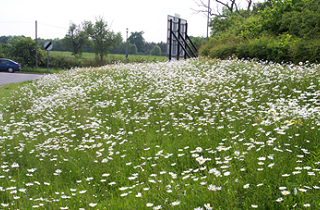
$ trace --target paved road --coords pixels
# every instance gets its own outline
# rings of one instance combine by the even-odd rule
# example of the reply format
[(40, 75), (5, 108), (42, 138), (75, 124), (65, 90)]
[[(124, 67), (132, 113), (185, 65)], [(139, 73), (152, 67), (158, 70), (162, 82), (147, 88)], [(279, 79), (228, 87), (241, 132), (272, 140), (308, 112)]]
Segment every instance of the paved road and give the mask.
[(2, 85), (12, 83), (22, 82), (28, 80), (33, 80), (38, 78), (44, 75), (35, 74), (31, 74), (15, 73), (0, 72), (0, 85)]

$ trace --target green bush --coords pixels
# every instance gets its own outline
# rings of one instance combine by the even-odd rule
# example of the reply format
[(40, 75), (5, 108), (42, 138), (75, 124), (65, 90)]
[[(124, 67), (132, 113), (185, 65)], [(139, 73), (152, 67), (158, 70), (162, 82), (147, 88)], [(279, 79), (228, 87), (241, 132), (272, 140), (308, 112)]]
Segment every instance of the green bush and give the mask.
[(217, 47), (213, 48), (209, 51), (209, 56), (213, 58), (216, 58), (227, 59), (235, 54), (236, 54), (237, 45), (234, 45), (230, 43), (229, 43), (225, 45), (221, 45)]
[(153, 48), (150, 53), (150, 55), (159, 56), (161, 56), (161, 48), (157, 45), (154, 47)]
[[(70, 69), (70, 68), (78, 66), (79, 67), (83, 66), (83, 64), (81, 60), (76, 58), (63, 56), (61, 55), (50, 55), (49, 53), (49, 67), (65, 69)], [(41, 67), (46, 67), (47, 63), (45, 61), (42, 66), (41, 64)]]
[(310, 62), (319, 62), (320, 43), (319, 45), (320, 33), (320, 5), (318, 0), (286, 0), (280, 1), (273, 0), (255, 5), (252, 11), (239, 10), (233, 13), (226, 13), (223, 17), (219, 16), (214, 17), (210, 23), (211, 29), (211, 37), (209, 43), (201, 47), (200, 51), (200, 55), (209, 56), (213, 58), (219, 58), (224, 59), (235, 55), (240, 58), (251, 59), (256, 58), (260, 60), (267, 60), (279, 63), (284, 62), (292, 62), (296, 63), (309, 61)]
[(260, 60), (269, 60), (272, 53), (272, 47), (273, 43), (271, 41), (270, 43), (270, 38), (264, 37), (260, 37), (260, 38), (248, 40), (249, 41), (244, 42), (238, 46), (237, 52), (237, 56), (241, 58), (248, 58), (253, 59), (251, 58), (256, 58)]
[(295, 38), (287, 34), (285, 34), (277, 37), (264, 36), (254, 39), (248, 39), (241, 42), (229, 42), (225, 44), (219, 44), (215, 45), (214, 40), (210, 41), (207, 45), (201, 48), (200, 52), (202, 56), (210, 56), (211, 58), (215, 58), (226, 59), (233, 56), (237, 56), (239, 58), (248, 59), (252, 59), (265, 60), (272, 61), (277, 63), (286, 62), (291, 62), (296, 63), (309, 61), (314, 63), (320, 61), (320, 40), (304, 40)]
[(304, 62), (308, 61), (314, 63), (318, 63), (320, 60), (320, 40), (300, 40), (293, 46), (292, 57), (294, 63)]

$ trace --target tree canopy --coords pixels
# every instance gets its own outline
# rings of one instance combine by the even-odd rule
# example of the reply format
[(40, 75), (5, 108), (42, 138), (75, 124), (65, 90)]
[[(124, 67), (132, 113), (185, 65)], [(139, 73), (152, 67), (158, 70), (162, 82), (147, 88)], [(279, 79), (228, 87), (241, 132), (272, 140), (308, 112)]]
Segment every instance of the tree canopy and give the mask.
[(144, 32), (142, 31), (138, 32), (131, 32), (131, 36), (127, 39), (131, 42), (129, 43), (135, 44), (138, 50), (138, 52), (144, 52), (145, 48), (144, 50), (145, 44), (145, 39), (143, 37)]
[[(53, 51), (71, 51), (73, 55), (81, 56), (82, 52), (94, 52), (100, 57), (96, 60), (99, 61), (100, 66), (101, 65), (105, 55), (109, 53), (118, 54), (125, 54), (128, 45), (128, 54), (150, 55), (151, 51), (157, 46), (157, 55), (166, 55), (166, 42), (161, 42), (157, 43), (151, 42), (146, 42), (143, 36), (144, 32), (143, 31), (137, 32), (138, 31), (131, 32), (131, 35), (128, 39), (128, 44), (122, 37), (120, 33), (113, 32), (106, 21), (102, 17), (98, 17), (95, 22), (85, 21), (79, 24), (71, 23), (67, 32), (63, 39), (55, 38), (57, 39), (49, 39), (37, 38), (38, 63), (40, 64), (45, 62), (45, 52), (41, 49), (46, 41), (51, 41), (53, 44)], [(32, 67), (35, 62), (35, 40), (33, 40), (29, 37), (21, 36), (0, 36), (0, 57), (10, 58), (19, 62), (24, 65)], [(50, 59), (54, 59), (52, 56)]]
[[(35, 64), (35, 41), (30, 38), (31, 37), (18, 36), (14, 36), (7, 40), (6, 44), (2, 43), (0, 45), (0, 57), (5, 57), (10, 58), (20, 63), (25, 66), (34, 66)], [(45, 57), (45, 51), (41, 50), (39, 46), (37, 46), (38, 57), (39, 61), (42, 61)]]
[(211, 35), (209, 43), (201, 49), (201, 54), (213, 57), (227, 58), (232, 56), (236, 56), (244, 58), (255, 58), (277, 62), (288, 62), (315, 61), (320, 60), (319, 54), (320, 48), (319, 40), (320, 38), (320, 4), (318, 0), (284, 0), (280, 1), (274, 0), (260, 2), (253, 5), (252, 9), (248, 10), (238, 10), (232, 13), (225, 10), (225, 17), (217, 16), (212, 19), (210, 23), (211, 29)]
[(85, 29), (93, 44), (93, 49), (95, 53), (100, 55), (100, 60), (102, 63), (104, 55), (108, 53), (108, 50), (112, 49), (112, 47), (120, 43), (122, 39), (120, 33), (116, 33), (112, 31), (108, 27), (107, 21), (106, 21), (101, 17), (99, 17), (94, 24), (90, 21), (86, 21), (85, 24)]
[(68, 32), (65, 36), (63, 40), (63, 42), (65, 46), (70, 48), (72, 52), (73, 55), (77, 55), (82, 53), (84, 45), (88, 43), (88, 35), (84, 30), (82, 27), (82, 25), (77, 25), (74, 23), (72, 23), (69, 28)]

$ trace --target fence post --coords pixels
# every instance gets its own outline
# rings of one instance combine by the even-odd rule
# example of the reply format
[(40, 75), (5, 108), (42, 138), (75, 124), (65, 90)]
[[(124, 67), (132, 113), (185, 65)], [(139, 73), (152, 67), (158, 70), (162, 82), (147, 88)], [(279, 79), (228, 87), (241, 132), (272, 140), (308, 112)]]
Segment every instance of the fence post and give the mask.
[(172, 19), (170, 19), (170, 29), (169, 44), (169, 61), (171, 61), (171, 59), (172, 53), (171, 55), (172, 47)]

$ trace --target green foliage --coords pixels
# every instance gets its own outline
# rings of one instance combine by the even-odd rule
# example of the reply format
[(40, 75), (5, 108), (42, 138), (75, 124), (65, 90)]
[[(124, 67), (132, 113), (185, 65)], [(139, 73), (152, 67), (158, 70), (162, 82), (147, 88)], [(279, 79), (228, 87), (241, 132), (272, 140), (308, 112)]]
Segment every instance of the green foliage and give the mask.
[(135, 44), (128, 43), (128, 54), (133, 54), (134, 55), (138, 54), (138, 50)]
[[(222, 18), (218, 16), (217, 16), (211, 20), (210, 24), (211, 30), (211, 34), (213, 37), (217, 37), (222, 36), (226, 34), (229, 34), (233, 36), (237, 36), (240, 32), (244, 24), (246, 23), (249, 12), (245, 10), (239, 10), (239, 11), (229, 14), (226, 18)], [(237, 27), (233, 26), (237, 25)]]
[[(201, 47), (206, 44), (206, 38), (204, 37), (194, 37), (190, 36), (189, 38), (190, 38), (193, 44), (194, 44), (198, 51), (195, 51), (195, 50), (192, 46), (190, 42), (188, 40), (188, 43), (192, 50), (197, 56), (198, 54), (198, 52)], [(191, 55), (192, 55), (191, 51), (187, 48), (187, 50), (190, 56)]]
[(8, 52), (7, 47), (5, 44), (1, 43), (0, 44), (0, 57), (3, 58), (7, 57)]
[(230, 44), (232, 43), (228, 43), (228, 44), (218, 46), (218, 47), (213, 48), (210, 50), (208, 55), (213, 58), (216, 58), (227, 59), (233, 55), (236, 54), (236, 45)]
[(320, 61), (320, 44), (319, 40), (310, 40), (298, 39), (293, 36), (289, 34), (285, 34), (276, 37), (274, 36), (262, 36), (258, 38), (252, 39), (247, 39), (243, 41), (239, 42), (240, 41), (227, 42), (224, 44), (217, 44), (213, 39), (204, 47), (200, 49), (200, 54), (204, 56), (209, 56), (212, 58), (218, 58), (227, 59), (234, 56), (238, 57), (238, 58), (266, 60), (275, 62), (279, 63), (284, 62), (292, 62), (297, 64), (301, 62), (316, 62)]
[(145, 41), (143, 37), (144, 32), (142, 31), (138, 32), (131, 32), (131, 34), (129, 38), (128, 39), (131, 43), (136, 45), (138, 52), (144, 52), (145, 48)]
[[(1, 38), (7, 42), (3, 43), (0, 43), (0, 57), (8, 58), (20, 63), (24, 66), (27, 67), (31, 67), (35, 65), (35, 45), (36, 47), (35, 41), (30, 38), (31, 37), (17, 36), (10, 37), (12, 36), (6, 38), (4, 37)], [(37, 46), (38, 64), (42, 65), (41, 64), (45, 62), (45, 58), (46, 56), (44, 51), (40, 49), (40, 45)]]
[[(111, 54), (107, 55), (103, 61), (101, 62), (99, 57), (93, 53), (83, 53), (81, 57), (75, 56), (70, 52), (50, 51), (49, 58), (50, 58), (49, 63), (49, 67), (55, 69), (70, 69), (76, 67), (95, 67), (102, 66), (107, 64), (111, 64), (123, 62), (124, 63), (126, 59), (124, 54), (120, 55), (116, 54)], [(162, 57), (158, 56), (144, 56), (129, 54), (127, 61), (129, 63), (136, 63), (165, 61), (168, 59), (162, 55)], [(35, 72), (34, 69), (27, 68), (23, 68), (23, 71), (30, 71)], [(43, 63), (39, 66), (46, 69), (46, 62), (41, 62)], [(130, 45), (133, 46), (135, 45)]]
[(263, 2), (258, 2), (254, 3), (252, 11), (255, 13), (259, 11), (263, 11), (264, 9), (268, 7), (270, 8), (272, 7), (272, 3), (269, 1), (265, 1)]
[(318, 62), (316, 63), (320, 62), (320, 40), (298, 40), (293, 47), (292, 52), (292, 59), (294, 63), (304, 62), (304, 63), (308, 61), (313, 63)]
[(0, 39), (0, 43), (5, 44), (6, 44), (9, 39), (13, 37), (11, 36), (1, 36)]
[(100, 62), (102, 62), (104, 57), (104, 55), (108, 53), (108, 50), (112, 49), (112, 47), (120, 43), (122, 39), (120, 33), (115, 33), (106, 27), (108, 26), (108, 25), (106, 21), (101, 17), (100, 19), (96, 20), (95, 24), (93, 24), (89, 21), (84, 22), (84, 26), (85, 30), (87, 33), (92, 39), (93, 45), (93, 49), (95, 53), (100, 55)]
[(63, 40), (64, 45), (69, 48), (70, 48), (72, 53), (75, 55), (80, 55), (82, 54), (84, 45), (88, 43), (88, 36), (87, 34), (81, 26), (82, 25), (78, 25), (78, 26), (74, 23), (72, 23), (69, 28), (68, 32), (65, 36)]
[[(28, 38), (21, 39), (21, 40), (16, 43), (12, 52), (11, 52), (14, 57), (16, 57), (17, 61), (22, 63), (22, 65), (29, 66), (33, 66), (35, 63), (35, 41), (28, 37)], [(41, 64), (45, 58), (45, 53), (43, 50), (42, 51), (38, 45), (37, 47), (37, 52), (38, 56), (39, 64)]]
[(320, 4), (315, 4), (307, 3), (303, 5), (298, 7), (298, 6), (295, 7), (295, 11), (285, 13), (280, 21), (281, 25), (280, 26), (280, 32), (287, 32), (300, 38), (311, 39), (319, 39), (320, 37)]
[[(278, 36), (284, 33), (288, 33), (292, 35), (296, 36), (300, 38), (306, 38), (311, 39), (320, 37), (319, 33), (320, 31), (320, 6), (317, 0), (298, 0), (294, 1), (290, 0), (285, 0), (283, 1), (272, 1), (272, 6), (266, 5), (263, 10), (259, 10), (255, 13), (258, 15), (255, 19), (252, 19), (250, 24), (246, 26), (245, 30), (242, 33), (245, 35), (251, 34), (255, 37), (266, 34)], [(246, 37), (244, 38), (252, 38), (252, 36)]]
[(60, 55), (57, 55), (53, 56), (49, 56), (49, 63), (50, 67), (54, 68), (69, 69), (74, 67), (78, 67), (83, 66), (83, 62), (79, 59), (75, 58), (67, 57)]
[(211, 56), (209, 57), (227, 58), (234, 55), (240, 58), (255, 58), (265, 60), (270, 60), (276, 62), (291, 62), (298, 63), (302, 61), (304, 62), (308, 60), (314, 62), (319, 61), (318, 50), (318, 44), (320, 37), (320, 5), (318, 1), (314, 0), (284, 0), (282, 1), (271, 1), (255, 4), (252, 11), (246, 11), (240, 10), (228, 15), (224, 18), (216, 17), (211, 21), (212, 31), (212, 36), (208, 44), (201, 48), (201, 55)]
[(151, 50), (150, 55), (159, 56), (161, 56), (161, 50), (159, 46), (157, 45)]

